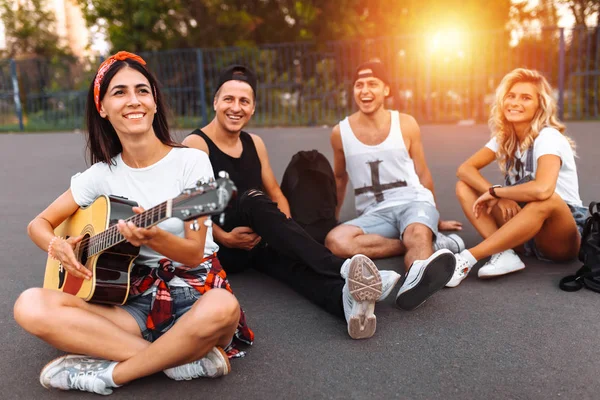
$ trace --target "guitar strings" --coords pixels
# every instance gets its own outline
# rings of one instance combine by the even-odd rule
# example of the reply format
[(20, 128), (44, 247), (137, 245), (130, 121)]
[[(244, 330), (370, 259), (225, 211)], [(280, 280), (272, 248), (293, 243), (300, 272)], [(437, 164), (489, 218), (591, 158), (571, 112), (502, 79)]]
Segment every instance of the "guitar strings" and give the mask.
[[(93, 246), (101, 243), (106, 240), (108, 242), (111, 238), (118, 239), (117, 241), (106, 247), (107, 248), (115, 245), (124, 240), (124, 238), (120, 232), (118, 232), (116, 224), (115, 224), (106, 229), (106, 230), (95, 235), (84, 239), (80, 242), (79, 249), (80, 252), (86, 251)], [(164, 202), (140, 214), (135, 214), (124, 221), (127, 222), (133, 222), (138, 226), (146, 220), (155, 218), (160, 216), (162, 212), (166, 212), (167, 206), (167, 202)], [(96, 254), (104, 249), (100, 249), (91, 254)]]
[[(123, 236), (117, 229), (116, 224), (106, 229), (106, 230), (95, 235), (82, 240), (79, 245), (79, 252), (81, 253), (88, 250), (96, 245), (102, 244), (105, 239), (109, 243), (111, 238), (118, 239), (113, 243), (107, 245), (102, 249), (95, 249), (93, 253), (87, 255), (89, 256), (95, 254), (96, 254), (125, 240)], [(166, 212), (168, 200), (140, 214), (135, 214), (124, 221), (127, 222), (132, 221), (137, 226), (150, 216), (153, 222), (155, 217), (160, 217), (161, 213)], [(219, 186), (209, 187), (211, 189), (199, 188), (195, 190), (200, 192), (202, 194), (215, 189)], [(185, 207), (173, 207), (173, 203), (175, 203), (175, 199), (172, 199), (172, 210), (181, 210)], [(163, 218), (157, 222), (160, 222)]]

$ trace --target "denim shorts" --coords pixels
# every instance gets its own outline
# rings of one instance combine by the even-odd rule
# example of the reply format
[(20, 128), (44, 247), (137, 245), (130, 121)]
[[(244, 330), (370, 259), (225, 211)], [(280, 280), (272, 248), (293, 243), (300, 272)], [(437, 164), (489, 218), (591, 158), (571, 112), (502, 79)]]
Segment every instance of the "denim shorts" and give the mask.
[(152, 299), (152, 293), (144, 294), (129, 298), (127, 302), (120, 307), (132, 315), (138, 324), (143, 338), (148, 341), (152, 342), (156, 340), (163, 334), (171, 328), (179, 318), (192, 308), (193, 304), (200, 298), (201, 293), (191, 287), (171, 287), (170, 292), (173, 302), (173, 320), (171, 324), (159, 332), (149, 330), (147, 326), (147, 318), (150, 312)]
[(438, 232), (439, 213), (435, 206), (428, 202), (412, 202), (402, 205), (373, 211), (346, 222), (344, 224), (356, 226), (362, 229), (365, 234), (376, 234), (388, 238), (397, 239), (401, 239), (406, 228), (413, 223), (417, 223), (422, 224), (430, 228), (435, 237)]
[[(581, 238), (583, 231), (588, 215), (588, 208), (581, 206), (575, 206), (567, 204), (573, 216), (577, 226)], [(540, 260), (548, 262), (552, 262), (552, 260), (548, 259), (537, 247), (534, 239), (530, 239), (530, 240), (524, 243), (525, 256), (534, 256)]]

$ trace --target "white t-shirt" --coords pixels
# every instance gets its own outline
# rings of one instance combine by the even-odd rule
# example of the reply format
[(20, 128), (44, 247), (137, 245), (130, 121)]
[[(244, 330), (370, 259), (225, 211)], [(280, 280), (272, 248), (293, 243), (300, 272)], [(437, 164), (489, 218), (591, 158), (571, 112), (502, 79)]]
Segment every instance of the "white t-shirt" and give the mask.
[[(549, 154), (558, 156), (561, 160), (561, 168), (560, 168), (555, 191), (566, 203), (575, 206), (582, 206), (582, 202), (579, 195), (578, 178), (574, 154), (572, 149), (568, 141), (563, 134), (554, 128), (548, 127), (544, 127), (540, 132), (533, 144), (533, 179), (537, 168), (537, 161), (541, 156)], [(514, 164), (511, 170), (509, 176), (519, 176), (523, 177), (523, 169), (526, 163), (528, 150), (521, 154), (520, 149), (516, 150), (515, 157), (520, 160), (521, 170), (517, 171)], [(496, 138), (492, 138), (485, 146), (496, 153), (499, 147), (497, 143)]]
[[(114, 195), (123, 197), (136, 202), (144, 209), (148, 209), (177, 196), (186, 188), (194, 187), (198, 180), (207, 180), (213, 177), (213, 171), (207, 154), (197, 149), (185, 148), (172, 148), (168, 154), (153, 165), (143, 168), (132, 168), (125, 164), (119, 154), (113, 158), (110, 169), (108, 163), (98, 162), (82, 173), (75, 174), (71, 180), (71, 190), (76, 203), (82, 207), (89, 205), (100, 195)], [(158, 261), (165, 257), (148, 247), (142, 246), (134, 264), (158, 267)], [(170, 218), (158, 224), (158, 227), (177, 236), (184, 237), (184, 222), (176, 218)], [(212, 234), (212, 227), (208, 226), (204, 251), (205, 257), (218, 251), (218, 245), (214, 242)], [(186, 282), (176, 277), (169, 282), (169, 286), (187, 286)], [(174, 262), (175, 267), (182, 265)]]

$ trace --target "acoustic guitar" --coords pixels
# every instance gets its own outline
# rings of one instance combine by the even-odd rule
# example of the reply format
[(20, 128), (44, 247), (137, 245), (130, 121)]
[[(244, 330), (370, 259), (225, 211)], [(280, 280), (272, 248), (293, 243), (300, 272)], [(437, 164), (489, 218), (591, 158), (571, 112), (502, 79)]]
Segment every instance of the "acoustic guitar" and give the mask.
[[(205, 184), (196, 183), (196, 187), (184, 190), (180, 195), (139, 214), (133, 214), (132, 207), (138, 204), (122, 197), (112, 196), (99, 196), (91, 205), (79, 209), (55, 229), (55, 235), (65, 237), (85, 235), (74, 250), (77, 259), (92, 272), (92, 279), (86, 280), (72, 276), (59, 262), (49, 257), (47, 261), (43, 287), (69, 293), (91, 302), (110, 304), (124, 304), (128, 297), (130, 285), (130, 273), (134, 260), (139, 254), (139, 248), (129, 243), (118, 231), (116, 225), (119, 219), (132, 222), (139, 227), (150, 227), (172, 217), (187, 221), (194, 220), (199, 217), (222, 213), (236, 192), (234, 184), (227, 176)], [(199, 229), (199, 224), (195, 221), (189, 226), (195, 230)]]

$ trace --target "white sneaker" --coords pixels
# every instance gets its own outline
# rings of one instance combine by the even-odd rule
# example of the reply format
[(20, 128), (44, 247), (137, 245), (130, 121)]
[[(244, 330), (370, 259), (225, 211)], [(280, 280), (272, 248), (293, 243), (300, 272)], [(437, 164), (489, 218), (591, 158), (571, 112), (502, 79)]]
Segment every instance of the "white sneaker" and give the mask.
[(413, 310), (426, 301), (433, 294), (444, 287), (451, 278), (455, 268), (455, 258), (449, 249), (442, 249), (437, 251), (426, 260), (415, 260), (407, 273), (406, 278), (398, 293), (396, 300), (396, 305), (400, 308), (406, 310)]
[[(381, 277), (381, 295), (377, 301), (378, 302), (385, 300), (392, 292), (392, 291), (402, 276), (395, 271), (389, 270), (380, 270), (379, 274)], [(350, 268), (350, 262), (352, 261), (350, 258), (345, 261), (340, 270), (340, 274), (344, 279), (348, 278), (348, 271)]]
[(455, 269), (452, 277), (445, 287), (452, 287), (452, 288), (457, 286), (466, 278), (472, 267), (466, 259), (460, 254), (454, 254), (456, 261)]
[[(382, 293), (377, 302), (380, 302), (384, 300), (389, 296), (396, 285), (402, 276), (396, 272), (392, 270), (381, 270), (379, 271), (382, 281)], [(346, 279), (348, 276), (348, 272), (351, 260), (352, 259), (347, 259), (342, 266), (340, 270), (340, 274), (343, 279)]]
[(384, 300), (389, 296), (396, 285), (402, 276), (396, 272), (392, 270), (379, 270), (382, 281), (382, 293), (377, 302), (380, 302)]
[(367, 257), (363, 255), (355, 255), (346, 266), (345, 276), (346, 282), (343, 288), (342, 298), (345, 316), (348, 324), (348, 334), (354, 339), (361, 339), (368, 338), (374, 335), (376, 328), (376, 317), (374, 313), (375, 303), (382, 295), (382, 278), (375, 264)]
[(491, 259), (483, 266), (478, 270), (478, 277), (484, 279), (503, 275), (525, 269), (525, 265), (516, 253), (511, 249), (505, 251), (492, 255)]
[(441, 233), (438, 233), (435, 240), (434, 245), (434, 250), (437, 251), (441, 249), (447, 249), (456, 254), (462, 252), (465, 248), (464, 242), (461, 237), (456, 234), (445, 235)]
[(47, 364), (42, 370), (40, 374), (40, 382), (42, 386), (48, 389), (53, 388), (63, 390), (77, 390), (90, 392), (104, 395), (108, 395), (112, 393), (112, 371), (117, 363), (115, 362), (90, 357), (81, 355), (67, 355), (58, 358)]
[(219, 347), (213, 347), (207, 355), (201, 359), (179, 366), (163, 370), (163, 372), (170, 378), (178, 381), (183, 380), (189, 380), (201, 377), (214, 378), (226, 375), (232, 370), (227, 355), (224, 350)]

